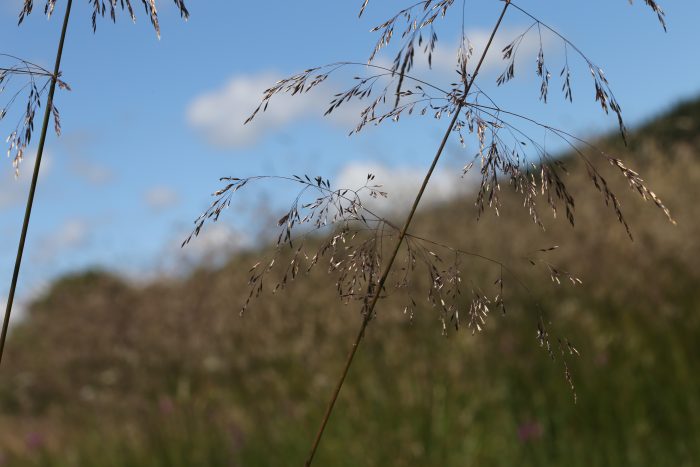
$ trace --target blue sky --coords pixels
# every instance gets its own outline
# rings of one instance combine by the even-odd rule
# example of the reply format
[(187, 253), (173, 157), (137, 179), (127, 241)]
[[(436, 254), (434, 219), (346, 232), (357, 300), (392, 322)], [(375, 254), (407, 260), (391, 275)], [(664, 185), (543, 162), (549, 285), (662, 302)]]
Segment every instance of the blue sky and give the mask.
[[(63, 136), (49, 136), (20, 282), (20, 301), (32, 296), (59, 273), (95, 265), (123, 271), (136, 277), (208, 252), (252, 241), (274, 211), (284, 205), (289, 192), (271, 185), (243, 192), (220, 225), (190, 247), (191, 257), (182, 258), (177, 246), (191, 228), (191, 222), (210, 202), (209, 194), (218, 187), (218, 176), (315, 174), (350, 183), (370, 169), (395, 193), (392, 202), (403, 202), (429, 160), (446, 123), (425, 117), (374, 128), (348, 139), (352, 118), (346, 113), (330, 119), (321, 119), (329, 94), (343, 89), (345, 75), (330, 79), (326, 87), (299, 100), (274, 100), (269, 115), (245, 128), (241, 125), (267, 84), (308, 67), (341, 60), (366, 61), (377, 37), (368, 30), (407, 2), (371, 0), (364, 17), (356, 18), (361, 1), (239, 2), (216, 0), (187, 2), (192, 18), (184, 23), (171, 1), (159, 0), (162, 36), (159, 41), (140, 7), (135, 25), (122, 13), (115, 24), (102, 19), (93, 35), (88, 0), (75, 0), (62, 66), (63, 76), (73, 91), (58, 93), (57, 103), (62, 115)], [(695, 0), (665, 1), (669, 33), (664, 33), (652, 12), (639, 0), (631, 6), (624, 0), (546, 1), (520, 0), (519, 5), (564, 33), (606, 72), (630, 126), (650, 118), (679, 101), (700, 95), (700, 62), (696, 48), (700, 41), (700, 3)], [(593, 101), (593, 88), (581, 61), (574, 63), (574, 104), (565, 103), (558, 93), (561, 43), (545, 36), (545, 52), (553, 61), (552, 95), (547, 106), (538, 101), (539, 84), (535, 76), (536, 44), (525, 41), (514, 84), (497, 89), (494, 82), (503, 65), (497, 54), (491, 56), (479, 83), (503, 106), (588, 137), (616, 128), (615, 118), (604, 115)], [(4, 0), (0, 6), (0, 53), (10, 53), (51, 68), (65, 1), (60, 0), (50, 21), (42, 15), (43, 1), (36, 1), (35, 11), (20, 28), (16, 23), (21, 0)], [(17, 244), (32, 161), (28, 156), (16, 181), (10, 160), (0, 161), (0, 292), (5, 298)], [(440, 40), (431, 79), (444, 85), (456, 80), (451, 62), (460, 33), (461, 5), (459, 1), (439, 27)], [(466, 0), (466, 31), (477, 53), (502, 4), (495, 0)], [(434, 199), (442, 199), (459, 190), (459, 169), (471, 154), (453, 141), (438, 176)], [(531, 23), (524, 15), (511, 10), (496, 44), (505, 45)], [(2, 138), (13, 129), (6, 119), (0, 123)]]

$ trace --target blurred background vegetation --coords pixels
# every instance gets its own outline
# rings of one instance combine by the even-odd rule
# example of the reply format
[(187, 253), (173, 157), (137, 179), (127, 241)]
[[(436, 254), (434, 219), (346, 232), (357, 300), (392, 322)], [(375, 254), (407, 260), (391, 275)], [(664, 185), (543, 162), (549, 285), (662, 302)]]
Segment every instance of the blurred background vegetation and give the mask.
[[(443, 336), (439, 319), (420, 293), (412, 320), (403, 312), (407, 296), (397, 293), (382, 302), (354, 363), (318, 455), (318, 466), (700, 466), (700, 315), (700, 268), (697, 263), (700, 252), (700, 102), (687, 102), (634, 132), (627, 150), (612, 138), (599, 143), (616, 151), (648, 180), (679, 222), (673, 227), (653, 205), (641, 202), (612, 169), (607, 176), (621, 198), (635, 238), (632, 243), (574, 158), (564, 155), (570, 187), (577, 196), (575, 230), (562, 219), (549, 220), (544, 233), (531, 223), (514, 196), (498, 218), (491, 213), (477, 223), (471, 197), (422, 211), (413, 233), (506, 261), (531, 290), (529, 294), (505, 276), (506, 315), (493, 311), (483, 332), (472, 335), (468, 329)], [(248, 268), (267, 252), (263, 249), (236, 254), (220, 267), (200, 267), (184, 278), (162, 278), (138, 284), (105, 271), (88, 271), (60, 279), (29, 307), (25, 319), (14, 327), (0, 377), (0, 466), (260, 466), (301, 464), (360, 320), (358, 303), (342, 306), (335, 297), (334, 278), (317, 270), (274, 295), (267, 293), (241, 318), (237, 313), (247, 292)], [(582, 355), (566, 359), (574, 379), (577, 402), (565, 379), (561, 359), (552, 360), (536, 341), (537, 317), (535, 301), (544, 309), (552, 336), (566, 336)], [(553, 285), (547, 270), (521, 260), (535, 249), (560, 245), (545, 258), (582, 278), (583, 286)], [(499, 269), (484, 261), (464, 259), (464, 275), (479, 286), (493, 289)]]

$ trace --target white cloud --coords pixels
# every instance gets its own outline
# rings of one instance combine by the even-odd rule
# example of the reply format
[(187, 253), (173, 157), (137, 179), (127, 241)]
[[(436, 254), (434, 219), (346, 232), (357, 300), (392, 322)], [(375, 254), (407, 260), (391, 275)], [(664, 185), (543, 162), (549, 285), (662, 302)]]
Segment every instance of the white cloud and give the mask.
[[(504, 29), (495, 37), (479, 73), (501, 72), (507, 64), (502, 58), (502, 51), (504, 47), (525, 31), (527, 27), (512, 27)], [(447, 42), (438, 42), (432, 56), (432, 68), (439, 73), (449, 73), (454, 74), (457, 67), (457, 54), (459, 47), (459, 39)], [(525, 63), (534, 63), (539, 46), (539, 37), (535, 30), (531, 30), (523, 39), (518, 48), (516, 56), (516, 71)], [(466, 31), (466, 36), (473, 49), (473, 53), (469, 63), (469, 71), (473, 72), (492, 32), (485, 29), (473, 29)], [(551, 43), (551, 35), (542, 34), (542, 42), (545, 47)], [(427, 68), (427, 58), (421, 62), (426, 62), (426, 66), (419, 67), (418, 72)], [(534, 73), (534, 64), (531, 69)]]
[(160, 249), (148, 263), (140, 265), (133, 263), (123, 265), (120, 269), (120, 274), (132, 284), (136, 286), (173, 278), (185, 278), (195, 269), (203, 267), (219, 267), (225, 264), (235, 253), (250, 247), (253, 243), (253, 239), (244, 233), (222, 223), (207, 223), (197, 237), (193, 237), (187, 245), (182, 246), (182, 241), (190, 234), (189, 230), (177, 232), (168, 240), (164, 242)]
[(50, 262), (59, 254), (69, 250), (77, 249), (83, 247), (88, 242), (91, 230), (88, 222), (82, 219), (69, 219), (62, 224), (54, 233), (46, 235), (41, 239), (41, 243), (36, 248), (35, 253), (37, 260), (43, 262)]
[(65, 133), (58, 141), (62, 148), (61, 153), (65, 155), (65, 160), (68, 162), (67, 167), (73, 175), (82, 179), (94, 186), (103, 186), (112, 181), (115, 175), (111, 169), (101, 164), (97, 155), (98, 151), (97, 146), (98, 141), (98, 136), (95, 132), (84, 130), (76, 130)]
[[(0, 209), (9, 208), (24, 204), (25, 203), (34, 168), (36, 153), (34, 152), (25, 156), (20, 168), (19, 176), (16, 179), (14, 169), (9, 161), (0, 170), (2, 185), (0, 192)], [(51, 153), (45, 150), (42, 159), (42, 164), (40, 170), (40, 183), (44, 183), (51, 172), (53, 165), (53, 157)]]
[[(9, 328), (11, 333), (12, 328), (24, 318), (26, 314), (27, 309), (27, 305), (33, 301), (37, 297), (29, 298), (20, 296), (16, 296), (13, 302), (12, 312), (11, 317), (9, 324)], [(7, 305), (7, 298), (0, 298), (0, 309), (4, 313), (6, 309)], [(3, 295), (6, 296), (8, 292), (3, 290)]]
[[(258, 114), (253, 121), (244, 126), (245, 121), (259, 104), (265, 90), (275, 84), (282, 76), (271, 72), (236, 75), (220, 88), (203, 93), (192, 101), (187, 110), (187, 122), (211, 144), (223, 148), (238, 148), (252, 145), (271, 132), (300, 120), (322, 117), (335, 92), (332, 79), (309, 92), (294, 96), (279, 94), (272, 99), (266, 112)], [(527, 27), (506, 29), (496, 37), (481, 72), (500, 72), (506, 65), (501, 56), (502, 48), (524, 31)], [(456, 65), (456, 56), (459, 43), (455, 40), (450, 42), (439, 42), (432, 58), (434, 72), (442, 76), (453, 76)], [(518, 69), (530, 60), (534, 61), (539, 45), (539, 37), (534, 30), (529, 32), (521, 42), (516, 56)], [(350, 101), (344, 111), (332, 113), (327, 119), (348, 130), (352, 129), (358, 121), (361, 104), (356, 101)], [(474, 50), (471, 65), (473, 69), (489, 38), (490, 31), (475, 29), (467, 33)], [(428, 78), (427, 59), (417, 59), (413, 75)], [(379, 57), (375, 63), (381, 66), (389, 65)], [(544, 46), (550, 36), (543, 35)]]
[(179, 197), (178, 193), (169, 187), (165, 186), (155, 186), (148, 190), (144, 194), (144, 199), (147, 205), (153, 210), (158, 211), (166, 209), (175, 206), (179, 201)]
[[(222, 88), (205, 93), (194, 99), (187, 111), (187, 122), (204, 137), (207, 142), (219, 147), (229, 148), (245, 147), (255, 143), (270, 132), (302, 119), (321, 118), (334, 94), (325, 83), (308, 93), (294, 96), (279, 94), (273, 98), (267, 110), (258, 114), (254, 120), (245, 125), (245, 121), (259, 104), (265, 90), (276, 83), (280, 78), (279, 74), (267, 73), (234, 76)], [(349, 109), (344, 112), (336, 112), (329, 117), (330, 120), (350, 129), (358, 119), (358, 113)]]
[(84, 160), (82, 160), (77, 163), (72, 164), (71, 167), (75, 174), (94, 186), (103, 186), (114, 179), (114, 174), (109, 168)]
[[(10, 330), (24, 319), (30, 306), (44, 296), (50, 288), (51, 282), (47, 280), (41, 280), (29, 284), (25, 282), (14, 298), (10, 323)], [(0, 300), (0, 310), (5, 311), (7, 304), (7, 297)], [(6, 297), (9, 292), (5, 290), (2, 295)]]
[(236, 230), (231, 227), (221, 223), (209, 223), (203, 227), (198, 237), (193, 237), (189, 243), (182, 248), (182, 238), (176, 239), (172, 245), (172, 249), (178, 251), (178, 262), (193, 263), (209, 262), (218, 263), (228, 260), (231, 254), (251, 246), (252, 242), (251, 238), (242, 232)]
[[(406, 211), (410, 208), (425, 175), (425, 169), (420, 169), (409, 167), (390, 167), (376, 163), (352, 162), (344, 167), (337, 176), (335, 186), (356, 189), (364, 185), (370, 172), (375, 175), (374, 183), (382, 186), (381, 191), (388, 192), (388, 198), (382, 198), (374, 199), (365, 194), (362, 200), (366, 206), (376, 212), (383, 214), (394, 214)], [(445, 202), (465, 194), (473, 187), (470, 178), (462, 177), (459, 170), (436, 169), (424, 194), (420, 207), (424, 208), (437, 203)]]

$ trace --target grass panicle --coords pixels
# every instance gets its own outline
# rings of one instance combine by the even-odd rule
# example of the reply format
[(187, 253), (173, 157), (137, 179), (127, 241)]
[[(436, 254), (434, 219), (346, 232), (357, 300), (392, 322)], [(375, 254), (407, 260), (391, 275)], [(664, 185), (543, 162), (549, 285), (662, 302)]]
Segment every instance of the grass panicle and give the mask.
[[(88, 0), (93, 11), (91, 18), (93, 31), (96, 31), (98, 17), (104, 17), (108, 14), (110, 19), (116, 23), (117, 11), (120, 9), (127, 12), (132, 22), (136, 23), (136, 16), (132, 4), (132, 0)], [(160, 38), (160, 26), (157, 7), (156, 0), (141, 0), (141, 3), (158, 37)], [(32, 13), (34, 5), (34, 0), (25, 0), (19, 15), (19, 25)], [(185, 4), (184, 0), (173, 0), (182, 18), (186, 20), (189, 18), (189, 12)], [(50, 18), (56, 6), (57, 0), (46, 0), (44, 7), (44, 14)]]
[[(364, 70), (366, 74), (354, 77), (352, 86), (334, 95), (324, 114), (344, 111), (344, 106), (353, 101), (365, 103), (351, 136), (367, 127), (416, 115), (450, 119), (443, 139), (401, 229), (363, 205), (360, 193), (368, 189), (373, 197), (386, 197), (379, 184), (367, 185), (357, 189), (331, 188), (331, 181), (322, 177), (274, 177), (303, 185), (288, 212), (279, 219), (278, 252), (286, 246), (294, 251), (284, 270), (281, 281), (271, 287), (275, 292), (304, 270), (309, 271), (325, 256), (329, 274), (335, 274), (337, 291), (341, 300), (357, 299), (361, 304), (362, 322), (305, 463), (310, 466), (356, 352), (379, 300), (397, 289), (411, 290), (404, 313), (413, 316), (416, 270), (426, 271), (427, 301), (438, 313), (443, 332), (464, 325), (474, 333), (483, 329), (492, 310), (506, 311), (504, 273), (510, 270), (502, 261), (481, 257), (497, 266), (498, 274), (491, 294), (466, 277), (461, 252), (445, 244), (439, 247), (451, 253), (449, 261), (430, 240), (413, 236), (409, 231), (415, 212), (448, 139), (455, 136), (463, 148), (474, 148), (463, 169), (463, 175), (479, 171), (475, 203), (478, 219), (488, 207), (500, 215), (502, 188), (508, 185), (520, 198), (532, 221), (544, 230), (541, 205), (556, 217), (561, 210), (572, 227), (575, 222), (575, 200), (567, 185), (568, 168), (546, 149), (545, 143), (531, 136), (525, 127), (534, 125), (565, 143), (582, 159), (591, 181), (631, 238), (631, 231), (618, 198), (598, 168), (596, 158), (611, 163), (643, 199), (651, 199), (673, 223), (669, 210), (636, 172), (628, 168), (619, 158), (608, 154), (575, 135), (502, 108), (474, 82), (509, 6), (533, 22), (500, 51), (507, 67), (495, 80), (500, 87), (516, 77), (516, 57), (527, 35), (537, 33), (539, 42), (535, 70), (540, 82), (540, 101), (548, 103), (552, 74), (545, 56), (543, 33), (560, 40), (564, 58), (559, 75), (564, 100), (573, 101), (571, 52), (581, 59), (593, 81), (594, 99), (605, 113), (614, 112), (624, 142), (627, 134), (620, 106), (602, 69), (562, 34), (510, 0), (504, 0), (502, 12), (477, 63), (470, 72), (473, 49), (463, 26), (455, 67), (459, 80), (445, 88), (412, 74), (417, 52), (426, 56), (429, 68), (438, 39), (435, 25), (456, 4), (454, 0), (424, 0), (402, 9), (372, 29), (379, 36), (367, 63), (339, 62), (312, 68), (279, 81), (265, 91), (260, 104), (244, 123), (248, 124), (268, 108), (276, 94), (298, 95), (310, 92), (333, 74), (352, 67)], [(542, 311), (537, 305), (537, 340), (551, 358), (560, 357), (566, 380), (576, 398), (572, 374), (567, 359), (580, 353), (565, 337), (551, 337)], [(269, 177), (225, 178), (226, 186), (214, 193), (215, 199), (207, 211), (195, 221), (195, 229), (182, 246), (196, 237), (207, 221), (217, 221), (234, 193), (251, 181)], [(241, 311), (264, 291), (264, 278), (278, 263), (277, 255), (257, 263), (250, 269), (250, 291)], [(529, 264), (544, 267), (553, 283), (581, 284), (579, 277), (543, 259), (528, 257)], [(308, 256), (303, 249), (303, 238), (328, 226), (331, 231), (320, 249)], [(376, 64), (378, 54), (398, 42), (391, 65)], [(654, 1), (646, 1), (665, 28), (664, 13)], [(310, 189), (316, 194), (315, 200), (301, 201)], [(370, 2), (365, 0), (359, 12), (362, 16)], [(367, 183), (374, 183), (374, 175), (368, 174)], [(554, 249), (539, 249), (538, 256)], [(514, 282), (523, 284), (516, 275)], [(295, 237), (295, 229), (303, 230)]]
[[(9, 54), (0, 54), (3, 63), (0, 67), (0, 97), (4, 94), (8, 98), (1, 103), (0, 114), (0, 123), (6, 118), (15, 117), (15, 125), (5, 140), (8, 144), (7, 157), (11, 159), (17, 177), (27, 148), (31, 142), (34, 131), (34, 122), (37, 112), (42, 107), (42, 101), (46, 105), (46, 95), (49, 91), (54, 75), (48, 70), (36, 64)], [(60, 135), (61, 131), (60, 114), (53, 101), (50, 110), (56, 135)], [(70, 86), (58, 74), (56, 78), (56, 85), (63, 90), (70, 90)], [(27, 103), (21, 106), (18, 101)], [(17, 107), (19, 111), (13, 112)]]

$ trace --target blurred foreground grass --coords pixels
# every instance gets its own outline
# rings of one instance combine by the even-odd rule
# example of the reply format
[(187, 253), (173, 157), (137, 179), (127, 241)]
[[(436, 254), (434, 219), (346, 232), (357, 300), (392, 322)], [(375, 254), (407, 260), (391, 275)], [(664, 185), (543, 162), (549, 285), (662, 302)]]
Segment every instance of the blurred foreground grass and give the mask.
[[(523, 210), (513, 202), (498, 220), (489, 215), (476, 224), (471, 200), (461, 200), (423, 212), (415, 227), (418, 234), (510, 262), (533, 292), (527, 294), (511, 280), (505, 280), (506, 315), (492, 312), (484, 332), (473, 336), (467, 329), (443, 337), (438, 317), (427, 305), (418, 307), (412, 320), (403, 313), (406, 298), (399, 293), (383, 302), (358, 354), (317, 458), (318, 466), (700, 466), (700, 316), (700, 268), (696, 262), (700, 251), (700, 102), (688, 103), (635, 133), (629, 163), (645, 175), (680, 223), (674, 228), (655, 210), (631, 196), (622, 199), (636, 239), (632, 243), (570, 159), (570, 184), (578, 194), (576, 230), (554, 219), (544, 234), (529, 224)], [(265, 251), (242, 253), (217, 270), (202, 268), (183, 280), (164, 279), (136, 287), (108, 273), (95, 271), (63, 278), (32, 306), (26, 320), (14, 328), (0, 381), (0, 466), (300, 466), (360, 319), (357, 303), (342, 307), (334, 296), (333, 278), (316, 271), (277, 294), (264, 296), (242, 319), (238, 315), (249, 268)], [(564, 377), (562, 359), (552, 360), (536, 342), (535, 299), (546, 312), (552, 334), (570, 339), (582, 354), (567, 360), (575, 382), (576, 401)], [(547, 258), (584, 279), (583, 287), (553, 286), (546, 271), (512, 259), (553, 244), (562, 245)], [(463, 265), (474, 287), (492, 287), (499, 271), (476, 259)], [(616, 175), (609, 174), (621, 195), (628, 191)]]

